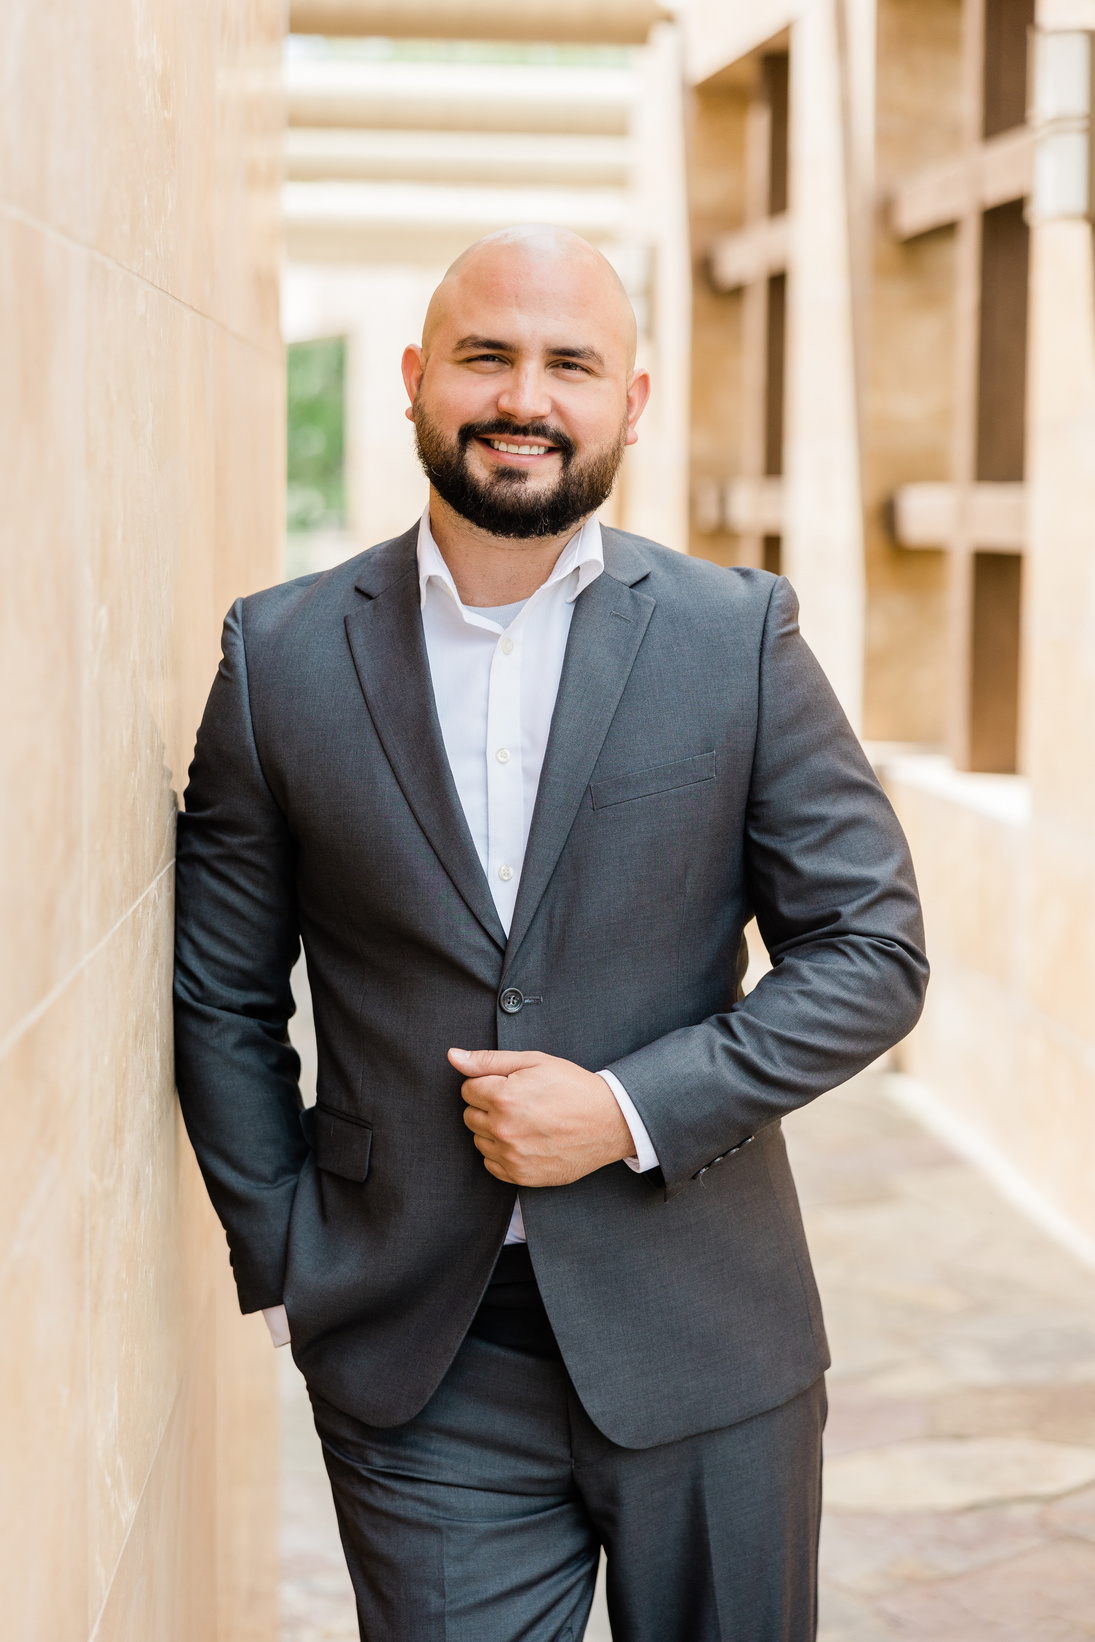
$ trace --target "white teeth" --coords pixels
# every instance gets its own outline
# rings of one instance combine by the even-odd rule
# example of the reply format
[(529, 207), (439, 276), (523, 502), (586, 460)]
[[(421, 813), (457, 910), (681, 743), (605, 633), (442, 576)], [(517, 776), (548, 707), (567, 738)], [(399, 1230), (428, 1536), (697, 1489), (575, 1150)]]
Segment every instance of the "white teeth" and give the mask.
[(528, 455), (538, 455), (545, 454), (550, 447), (543, 445), (520, 445), (507, 443), (496, 439), (490, 439), (491, 447), (506, 453)]

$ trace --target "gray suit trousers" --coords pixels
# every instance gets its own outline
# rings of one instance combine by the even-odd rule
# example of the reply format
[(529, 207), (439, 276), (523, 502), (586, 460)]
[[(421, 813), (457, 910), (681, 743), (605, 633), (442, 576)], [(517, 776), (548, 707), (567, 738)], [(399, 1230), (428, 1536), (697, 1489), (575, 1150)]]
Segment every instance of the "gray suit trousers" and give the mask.
[(813, 1642), (816, 1632), (816, 1567), (820, 1509), (821, 1441), (826, 1405), (823, 1379), (775, 1409), (736, 1424), (648, 1449), (625, 1449), (606, 1438), (586, 1415), (561, 1360), (529, 1356), (470, 1336), (421, 1414), (396, 1428), (370, 1426), (312, 1396), (356, 1597), (362, 1642), (580, 1642), (588, 1619), (601, 1544), (607, 1552), (609, 1610), (615, 1642)]

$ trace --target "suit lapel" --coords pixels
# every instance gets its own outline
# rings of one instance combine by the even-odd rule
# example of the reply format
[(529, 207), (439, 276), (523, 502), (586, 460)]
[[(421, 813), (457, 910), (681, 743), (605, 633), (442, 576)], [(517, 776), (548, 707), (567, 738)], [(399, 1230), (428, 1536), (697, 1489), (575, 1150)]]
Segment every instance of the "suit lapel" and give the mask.
[(606, 570), (577, 598), (535, 806), (507, 951), (507, 966), (517, 952), (545, 892), (588, 787), (598, 757), (654, 609), (654, 598), (630, 586), (648, 573), (646, 562), (635, 548), (606, 530), (604, 536)]
[(421, 620), (416, 554), (417, 527), (402, 537), (369, 552), (356, 584), (358, 594), (345, 626), (362, 691), (382, 746), (411, 810), (461, 897), (501, 950), (506, 946), (505, 936), (455, 788), (436, 711)]

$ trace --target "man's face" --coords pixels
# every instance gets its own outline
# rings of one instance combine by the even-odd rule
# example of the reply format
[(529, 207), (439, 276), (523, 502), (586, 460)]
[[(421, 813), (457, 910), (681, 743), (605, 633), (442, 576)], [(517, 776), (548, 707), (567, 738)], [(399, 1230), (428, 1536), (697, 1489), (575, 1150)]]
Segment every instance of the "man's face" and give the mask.
[(434, 488), (455, 511), (490, 534), (513, 538), (554, 537), (594, 511), (607, 497), (646, 397), (646, 377), (631, 371), (629, 317), (593, 258), (535, 257), (523, 246), (496, 245), (480, 253), (451, 280), (424, 351), (409, 348), (403, 360), (420, 458)]

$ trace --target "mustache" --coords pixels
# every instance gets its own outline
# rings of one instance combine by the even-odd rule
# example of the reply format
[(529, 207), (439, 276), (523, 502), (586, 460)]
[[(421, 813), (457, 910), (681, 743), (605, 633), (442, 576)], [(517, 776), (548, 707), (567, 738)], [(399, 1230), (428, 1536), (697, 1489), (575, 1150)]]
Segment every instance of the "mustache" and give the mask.
[(492, 437), (537, 442), (552, 445), (560, 451), (564, 465), (568, 464), (576, 453), (576, 444), (561, 430), (543, 422), (517, 423), (498, 418), (485, 421), (465, 424), (459, 429), (458, 438), (461, 448), (466, 450), (472, 439)]

